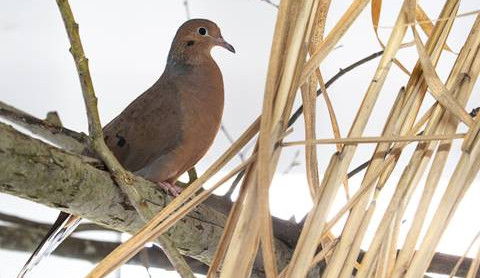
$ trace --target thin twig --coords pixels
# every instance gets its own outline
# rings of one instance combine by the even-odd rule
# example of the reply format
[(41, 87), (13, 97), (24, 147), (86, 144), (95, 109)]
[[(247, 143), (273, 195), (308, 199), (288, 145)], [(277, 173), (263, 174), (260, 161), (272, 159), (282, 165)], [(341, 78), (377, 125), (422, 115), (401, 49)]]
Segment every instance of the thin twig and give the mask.
[(475, 118), (478, 114), (480, 111), (480, 107), (475, 107), (477, 108), (472, 109), (470, 113), (468, 114), (473, 118)]
[[(122, 166), (109, 150), (104, 141), (102, 128), (97, 107), (97, 100), (90, 75), (88, 64), (88, 60), (85, 56), (78, 30), (78, 25), (75, 21), (69, 4), (67, 0), (57, 0), (57, 4), (61, 13), (70, 42), (71, 46), (70, 50), (75, 62), (79, 76), (88, 118), (90, 142), (92, 147), (105, 163), (115, 180), (122, 190), (128, 197), (143, 220), (147, 221), (154, 216), (153, 211), (149, 208), (147, 203), (132, 184), (134, 178), (132, 174), (124, 170)], [(178, 272), (183, 277), (194, 277), (190, 268), (171, 241), (166, 235), (161, 235), (158, 239), (167, 255)]]
[(279, 7), (279, 5), (274, 3), (270, 0), (259, 0), (262, 1), (278, 9)]
[(300, 150), (297, 150), (294, 154), (293, 158), (292, 158), (291, 162), (285, 170), (284, 170), (283, 174), (287, 174), (295, 167), (301, 165), (299, 161), (298, 162), (298, 158), (300, 154)]
[(183, 2), (183, 6), (184, 4), (186, 14), (187, 20), (191, 19), (190, 11), (189, 6), (189, 2), (188, 0), (184, 0)]
[[(220, 127), (222, 132), (230, 143), (231, 144), (235, 143), (234, 142), (234, 140), (232, 136), (231, 136), (224, 123), (222, 123)], [(238, 155), (241, 161), (244, 162), (245, 160), (245, 156), (242, 151), (239, 151), (237, 155)]]
[[(325, 83), (325, 87), (328, 88), (337, 80), (345, 74), (359, 66), (378, 57), (382, 55), (384, 51), (383, 50), (372, 54), (353, 63), (345, 68), (338, 70), (340, 71), (336, 74)], [(303, 112), (303, 105), (302, 105), (293, 113), (288, 122), (289, 127), (293, 125), (298, 118)], [(318, 90), (317, 91), (317, 98), (322, 93), (321, 89), (320, 89)]]
[(143, 267), (144, 267), (147, 273), (149, 278), (152, 278), (152, 275), (150, 271), (150, 260), (148, 252), (148, 249), (144, 248), (140, 253), (141, 258)]

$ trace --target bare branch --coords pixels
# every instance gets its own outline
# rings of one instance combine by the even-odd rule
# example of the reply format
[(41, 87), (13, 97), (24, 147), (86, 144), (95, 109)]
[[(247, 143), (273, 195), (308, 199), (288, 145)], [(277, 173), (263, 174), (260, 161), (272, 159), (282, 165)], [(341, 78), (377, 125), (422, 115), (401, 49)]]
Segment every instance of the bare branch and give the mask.
[(283, 174), (287, 174), (288, 173), (295, 167), (301, 165), (301, 164), (298, 160), (298, 158), (300, 154), (300, 150), (297, 150), (294, 154), (290, 163), (286, 169), (284, 170)]
[(260, 0), (278, 9), (280, 7), (278, 6), (280, 5), (276, 4), (270, 0)]
[[(325, 83), (325, 87), (328, 88), (336, 81), (345, 74), (361, 65), (366, 63), (382, 55), (383, 55), (383, 50), (372, 54), (355, 62), (343, 69), (340, 69), (338, 73), (336, 74)], [(292, 115), (289, 120), (288, 124), (289, 128), (298, 118), (303, 112), (303, 106), (300, 106)], [(318, 90), (317, 91), (317, 97), (322, 93), (321, 89), (320, 89)]]
[[(235, 143), (233, 138), (227, 129), (225, 125), (225, 124), (222, 123), (220, 127), (222, 132), (230, 143), (231, 144)], [(245, 161), (245, 157), (242, 151), (238, 152), (238, 155), (241, 161), (243, 162)]]
[(184, 4), (186, 15), (188, 21), (191, 17), (189, 6), (189, 2), (188, 0), (184, 0), (183, 2), (183, 6)]

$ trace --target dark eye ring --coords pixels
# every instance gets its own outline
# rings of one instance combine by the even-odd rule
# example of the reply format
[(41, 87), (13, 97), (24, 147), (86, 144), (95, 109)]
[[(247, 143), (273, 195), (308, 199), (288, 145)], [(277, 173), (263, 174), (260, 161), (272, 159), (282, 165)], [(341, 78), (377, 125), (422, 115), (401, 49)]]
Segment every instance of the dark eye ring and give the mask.
[(208, 33), (207, 29), (203, 27), (199, 27), (201, 28), (198, 28), (198, 33), (203, 36), (207, 35)]

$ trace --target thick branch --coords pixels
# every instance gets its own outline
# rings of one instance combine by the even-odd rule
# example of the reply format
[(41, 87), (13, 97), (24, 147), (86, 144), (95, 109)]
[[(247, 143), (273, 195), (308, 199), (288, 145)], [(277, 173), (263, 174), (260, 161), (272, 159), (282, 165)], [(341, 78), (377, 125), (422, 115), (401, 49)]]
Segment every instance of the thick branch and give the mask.
[[(0, 124), (0, 179), (0, 192), (6, 193), (24, 198), (78, 215), (107, 227), (125, 232), (132, 233), (142, 227), (143, 222), (129, 202), (116, 186), (109, 173), (95, 168), (83, 162), (80, 156), (70, 154), (22, 134), (3, 124)], [(177, 248), (181, 250), (182, 254), (196, 259), (207, 264), (211, 260), (221, 234), (225, 221), (224, 215), (204, 205), (200, 205), (195, 210), (180, 221), (169, 232)], [(169, 200), (168, 196), (157, 189), (156, 185), (139, 177), (135, 177), (133, 184), (148, 201), (151, 208), (157, 212), (163, 208)], [(285, 244), (277, 240), (277, 248), (280, 261), (286, 262), (292, 251)]]

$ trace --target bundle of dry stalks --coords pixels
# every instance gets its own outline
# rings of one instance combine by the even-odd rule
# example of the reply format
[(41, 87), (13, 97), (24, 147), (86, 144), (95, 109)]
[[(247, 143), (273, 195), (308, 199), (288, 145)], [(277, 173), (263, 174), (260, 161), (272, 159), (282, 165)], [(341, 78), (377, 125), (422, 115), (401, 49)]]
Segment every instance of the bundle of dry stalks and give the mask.
[[(213, 191), (240, 171), (245, 171), (239, 196), (230, 212), (221, 240), (207, 277), (249, 277), (257, 252), (260, 248), (266, 277), (305, 277), (310, 269), (328, 256), (322, 276), (326, 278), (349, 277), (355, 272), (355, 277), (423, 277), (432, 258), (440, 237), (480, 168), (480, 119), (469, 116), (465, 108), (480, 70), (480, 16), (478, 12), (472, 13), (477, 18), (444, 84), (437, 75), (435, 67), (442, 53), (450, 50), (446, 43), (453, 23), (458, 16), (459, 0), (446, 0), (438, 20), (431, 21), (415, 0), (405, 0), (385, 46), (379, 39), (384, 51), (346, 138), (340, 138), (335, 111), (331, 106), (319, 66), (370, 2), (366, 0), (355, 0), (325, 37), (324, 32), (330, 1), (308, 0), (304, 1), (282, 0), (279, 7), (265, 89), (262, 114), (217, 161), (164, 209), (150, 220), (139, 232), (109, 255), (89, 274), (90, 278), (103, 277), (129, 259), (148, 242), (156, 239), (208, 197)], [(282, 149), (294, 144), (305, 144), (308, 186), (314, 203), (307, 217), (293, 256), (287, 265), (277, 265), (269, 204), (269, 190)], [(408, 83), (398, 91), (395, 101), (386, 118), (382, 134), (377, 137), (361, 137), (393, 63), (410, 75)], [(359, 188), (331, 220), (327, 221), (335, 195), (342, 185), (348, 186), (347, 172), (359, 143), (375, 143), (376, 147), (366, 170)], [(395, 168), (403, 167), (401, 178), (396, 182), (394, 195), (388, 197), (388, 205), (378, 226), (370, 246), (359, 263), (360, 245), (371, 222), (378, 198), (387, 198), (380, 194)], [(430, 206), (454, 138), (463, 141), (461, 148), (451, 150), (462, 154), (439, 205), (435, 210), (434, 222), (426, 223), (426, 211)], [(306, 141), (284, 143), (295, 97), (300, 90), (303, 103)], [(200, 191), (202, 185), (230, 161), (258, 132), (258, 137), (254, 153), (208, 190)], [(427, 179), (411, 226), (405, 241), (397, 253), (397, 240), (403, 214), (421, 178), (426, 175)], [(328, 108), (335, 139), (317, 140), (315, 131), (316, 93), (320, 87)], [(396, 57), (397, 53), (404, 45), (407, 32), (412, 32), (419, 59), (410, 74)], [(327, 169), (319, 173), (316, 146), (320, 143), (336, 144), (338, 152), (332, 154)], [(417, 144), (407, 166), (396, 164), (407, 144)], [(381, 8), (381, 0), (371, 1), (373, 27), (377, 34)], [(334, 239), (329, 230), (344, 214), (348, 214), (341, 236)], [(424, 115), (418, 114), (428, 91), (437, 101)], [(468, 273), (468, 277), (475, 277), (480, 257), (480, 252)], [(455, 133), (459, 124), (467, 125), (468, 131), (463, 134)], [(429, 37), (424, 44), (419, 36), (418, 27)], [(419, 237), (423, 226), (428, 227), (425, 236)], [(432, 167), (426, 167), (433, 158)], [(415, 251), (417, 241), (421, 246)]]

